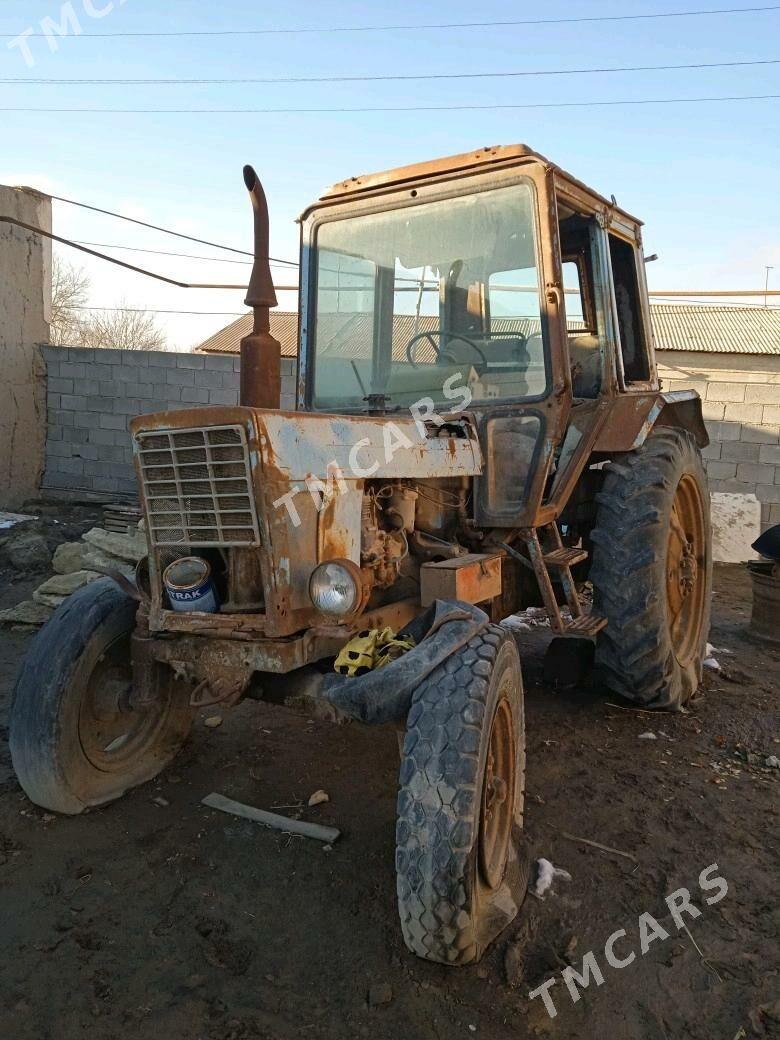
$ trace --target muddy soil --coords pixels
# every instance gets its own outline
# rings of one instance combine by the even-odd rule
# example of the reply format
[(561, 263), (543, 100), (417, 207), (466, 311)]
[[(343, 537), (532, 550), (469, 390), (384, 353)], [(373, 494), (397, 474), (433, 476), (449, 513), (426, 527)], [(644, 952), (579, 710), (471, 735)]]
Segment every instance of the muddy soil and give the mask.
[[(531, 897), (479, 966), (453, 971), (412, 958), (402, 944), (395, 908), (393, 858), (398, 755), (395, 732), (309, 721), (273, 707), (244, 704), (212, 730), (200, 718), (188, 747), (167, 774), (110, 807), (79, 818), (54, 818), (28, 803), (10, 772), (5, 728), (0, 729), (0, 1035), (18, 1040), (159, 1040), (272, 1040), (369, 1037), (386, 1040), (468, 1037), (645, 1040), (780, 1037), (780, 958), (778, 770), (764, 767), (767, 755), (780, 755), (780, 654), (747, 638), (750, 587), (743, 569), (720, 567), (717, 574), (712, 642), (724, 671), (708, 673), (705, 692), (686, 715), (649, 715), (630, 710), (599, 688), (558, 691), (542, 685), (542, 655), (549, 636), (543, 629), (518, 634), (526, 682), (528, 741), (527, 831), (533, 852), (571, 873), (544, 901)], [(322, 787), (332, 800), (301, 815), (341, 827), (344, 836), (331, 851), (204, 808), (199, 801), (211, 791), (286, 813)], [(5, 727), (13, 677), (31, 636), (0, 629), (0, 726)], [(569, 963), (579, 968), (592, 950), (604, 975), (573, 1003), (559, 973)], [(702, 915), (688, 921), (690, 934), (676, 929), (663, 898), (683, 885)], [(725, 899), (706, 907), (697, 879), (714, 862), (729, 885)], [(651, 912), (669, 934), (640, 955), (638, 917)], [(528, 991), (556, 974), (554, 1020)], [(623, 927), (615, 955), (638, 957), (621, 970), (608, 966), (604, 942)], [(2, 587), (0, 607), (20, 601), (31, 589), (22, 582)], [(623, 856), (572, 840), (568, 835), (609, 846)]]

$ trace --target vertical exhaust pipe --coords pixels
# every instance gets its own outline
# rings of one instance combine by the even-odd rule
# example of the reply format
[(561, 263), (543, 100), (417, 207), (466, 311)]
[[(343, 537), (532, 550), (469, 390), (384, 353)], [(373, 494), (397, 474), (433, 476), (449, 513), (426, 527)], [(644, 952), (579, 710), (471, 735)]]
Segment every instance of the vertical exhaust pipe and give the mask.
[(270, 268), (269, 251), (269, 220), (266, 196), (255, 170), (247, 164), (243, 171), (245, 185), (249, 191), (254, 213), (254, 262), (245, 303), (254, 309), (253, 333), (241, 340), (240, 404), (248, 407), (278, 409), (280, 405), (281, 385), (281, 344), (270, 333), (270, 309), (278, 305)]

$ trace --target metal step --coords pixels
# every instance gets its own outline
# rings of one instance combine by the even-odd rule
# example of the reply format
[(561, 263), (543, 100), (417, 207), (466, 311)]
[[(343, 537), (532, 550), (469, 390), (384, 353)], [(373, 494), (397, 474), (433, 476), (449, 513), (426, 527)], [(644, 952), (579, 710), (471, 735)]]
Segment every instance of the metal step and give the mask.
[(562, 567), (571, 567), (588, 559), (588, 554), (586, 550), (579, 548), (573, 548), (561, 547), (544, 554), (544, 562), (549, 567), (561, 568)]
[(588, 613), (564, 622), (562, 635), (573, 635), (585, 637), (594, 637), (607, 626), (608, 622), (607, 618), (593, 613)]

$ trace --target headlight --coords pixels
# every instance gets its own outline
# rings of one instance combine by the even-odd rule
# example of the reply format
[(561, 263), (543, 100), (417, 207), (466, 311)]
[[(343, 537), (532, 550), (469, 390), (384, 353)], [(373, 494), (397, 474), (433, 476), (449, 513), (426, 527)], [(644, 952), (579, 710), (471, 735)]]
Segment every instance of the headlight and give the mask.
[(358, 568), (348, 561), (332, 561), (318, 566), (311, 575), (309, 586), (310, 597), (315, 607), (323, 613), (343, 617), (353, 613), (360, 604), (360, 585)]

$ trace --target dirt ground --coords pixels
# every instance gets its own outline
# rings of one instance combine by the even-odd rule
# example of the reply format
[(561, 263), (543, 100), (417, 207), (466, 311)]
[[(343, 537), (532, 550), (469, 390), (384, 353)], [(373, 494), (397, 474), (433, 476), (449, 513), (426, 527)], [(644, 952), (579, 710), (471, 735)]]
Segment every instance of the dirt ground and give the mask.
[[(17, 1040), (130, 1039), (232, 1040), (370, 1037), (374, 1040), (547, 1036), (571, 1040), (607, 1035), (613, 1040), (729, 1040), (780, 1036), (779, 770), (763, 767), (767, 755), (780, 755), (780, 655), (746, 637), (751, 588), (743, 569), (720, 567), (717, 574), (712, 639), (724, 671), (709, 673), (705, 691), (686, 715), (649, 715), (620, 706), (600, 688), (558, 692), (541, 685), (545, 631), (518, 634), (526, 682), (528, 742), (527, 830), (533, 851), (571, 872), (543, 902), (529, 895), (521, 915), (476, 967), (452, 971), (414, 959), (403, 946), (396, 915), (393, 860), (398, 751), (394, 731), (316, 723), (275, 708), (245, 703), (211, 730), (199, 720), (187, 749), (168, 773), (111, 807), (79, 818), (53, 818), (26, 801), (10, 770), (5, 728), (15, 671), (31, 637), (22, 631), (0, 631), (0, 1035)], [(200, 800), (212, 790), (266, 808), (295, 805), (323, 787), (331, 802), (304, 812), (306, 818), (340, 826), (344, 835), (331, 851), (201, 807)], [(559, 1013), (553, 1021), (528, 991), (593, 950), (603, 971), (603, 985), (591, 984), (575, 1005), (560, 979), (551, 991)], [(627, 929), (617, 953), (639, 952), (637, 918), (648, 911), (672, 934), (620, 971), (606, 964), (603, 944), (616, 929)], [(683, 885), (703, 914), (689, 923), (690, 935), (675, 929), (663, 898)], [(716, 905), (706, 907), (696, 879), (713, 862), (728, 883), (728, 895)], [(3, 585), (0, 607), (20, 601), (33, 587), (24, 582)], [(572, 834), (628, 853), (628, 859), (571, 840)]]

